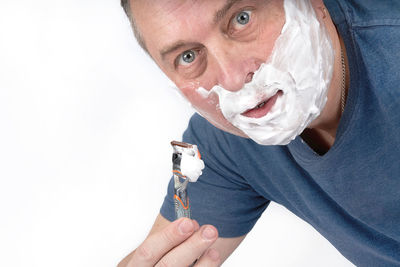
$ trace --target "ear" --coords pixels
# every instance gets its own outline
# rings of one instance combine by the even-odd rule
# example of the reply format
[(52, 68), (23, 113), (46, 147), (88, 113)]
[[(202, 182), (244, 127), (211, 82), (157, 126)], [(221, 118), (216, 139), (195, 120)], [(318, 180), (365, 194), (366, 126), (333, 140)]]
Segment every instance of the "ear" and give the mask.
[(329, 15), (328, 11), (325, 6), (323, 0), (310, 0), (311, 3), (316, 13), (318, 18), (321, 20), (323, 20), (330, 16)]

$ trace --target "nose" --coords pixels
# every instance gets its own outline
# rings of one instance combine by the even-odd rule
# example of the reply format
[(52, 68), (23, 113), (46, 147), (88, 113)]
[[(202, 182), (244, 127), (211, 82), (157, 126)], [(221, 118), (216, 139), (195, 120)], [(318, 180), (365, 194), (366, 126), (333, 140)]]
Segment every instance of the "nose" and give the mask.
[(243, 88), (244, 84), (252, 81), (255, 71), (259, 68), (261, 64), (261, 60), (257, 60), (257, 59), (247, 55), (246, 51), (241, 51), (224, 48), (221, 47), (219, 51), (216, 48), (213, 52), (213, 60), (215, 60), (217, 70), (216, 72), (218, 83), (227, 90), (234, 92), (238, 91)]

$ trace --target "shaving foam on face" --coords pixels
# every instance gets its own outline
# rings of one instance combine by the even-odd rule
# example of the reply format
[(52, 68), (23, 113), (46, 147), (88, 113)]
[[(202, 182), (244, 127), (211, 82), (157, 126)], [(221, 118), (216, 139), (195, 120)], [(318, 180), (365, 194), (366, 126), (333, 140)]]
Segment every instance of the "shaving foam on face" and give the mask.
[(189, 181), (190, 182), (196, 182), (199, 177), (202, 173), (202, 171), (205, 167), (204, 163), (200, 158), (199, 153), (197, 149), (197, 146), (193, 145), (194, 148), (186, 149), (188, 148), (183, 148), (182, 151), (182, 156), (180, 166), (182, 175), (186, 176), (186, 177)]
[[(275, 43), (274, 49), (267, 62), (259, 67), (250, 83), (246, 83), (242, 89), (236, 92), (229, 91), (218, 85), (215, 86), (209, 91), (201, 87), (197, 89), (197, 93), (204, 98), (208, 98), (211, 93), (216, 93), (219, 98), (219, 108), (226, 119), (256, 142), (263, 145), (285, 145), (294, 139), (322, 112), (327, 100), (327, 94), (332, 76), (334, 61), (334, 52), (330, 38), (324, 26), (319, 23), (310, 1), (306, 0), (284, 0), (284, 6), (286, 21), (281, 33)], [(275, 103), (267, 114), (259, 118), (244, 116), (243, 113), (253, 108), (277, 94), (279, 95)]]

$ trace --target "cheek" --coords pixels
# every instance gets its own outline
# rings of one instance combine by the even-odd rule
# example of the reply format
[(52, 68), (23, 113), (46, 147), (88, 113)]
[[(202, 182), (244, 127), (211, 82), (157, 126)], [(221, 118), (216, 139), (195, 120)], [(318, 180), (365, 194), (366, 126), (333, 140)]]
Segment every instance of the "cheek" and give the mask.
[(217, 95), (212, 93), (206, 98), (205, 98), (192, 87), (190, 88), (182, 88), (181, 91), (183, 94), (196, 110), (211, 123), (216, 127), (220, 129), (228, 132), (232, 134), (244, 137), (248, 137), (244, 133), (235, 127), (229, 122), (225, 118), (219, 108), (219, 100)]
[(282, 1), (270, 7), (271, 11), (268, 11), (268, 15), (263, 16), (259, 21), (257, 32), (257, 36), (258, 36), (256, 44), (257, 46), (255, 49), (264, 53), (262, 56), (265, 62), (269, 57), (273, 50), (276, 41), (280, 35), (283, 27), (285, 23), (285, 12), (283, 6), (283, 1)]
[(181, 91), (187, 99), (196, 109), (198, 111), (203, 115), (207, 114), (207, 118), (209, 117), (221, 119), (221, 118), (224, 119), (218, 107), (219, 100), (217, 95), (215, 94), (211, 94), (206, 98), (204, 98), (199, 92), (198, 93), (196, 88), (190, 87), (192, 88), (185, 88), (181, 89)]
[(269, 58), (274, 48), (276, 40), (277, 40), (281, 33), (281, 28), (282, 30), (283, 25), (278, 25), (274, 27), (260, 27), (258, 35), (259, 35), (259, 37), (257, 41), (257, 48), (256, 46), (257, 51), (260, 51), (260, 55), (263, 59), (263, 62), (266, 62)]

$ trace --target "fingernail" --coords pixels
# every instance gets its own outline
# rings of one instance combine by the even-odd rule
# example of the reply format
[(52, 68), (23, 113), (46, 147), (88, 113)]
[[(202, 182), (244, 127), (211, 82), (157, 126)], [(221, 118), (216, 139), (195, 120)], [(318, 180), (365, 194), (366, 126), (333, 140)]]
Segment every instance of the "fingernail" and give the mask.
[(194, 225), (194, 231), (200, 230), (199, 229), (200, 227), (197, 221), (193, 219), (192, 220), (192, 221)]
[(182, 234), (186, 234), (192, 232), (194, 226), (192, 221), (188, 219), (184, 219), (179, 225), (178, 230), (179, 228), (179, 230)]
[(214, 249), (210, 249), (207, 254), (213, 261), (215, 261), (219, 260), (219, 255), (218, 251), (217, 251)]
[(206, 227), (202, 232), (202, 237), (206, 240), (211, 240), (215, 238), (216, 236), (216, 232), (213, 228), (209, 227)]

